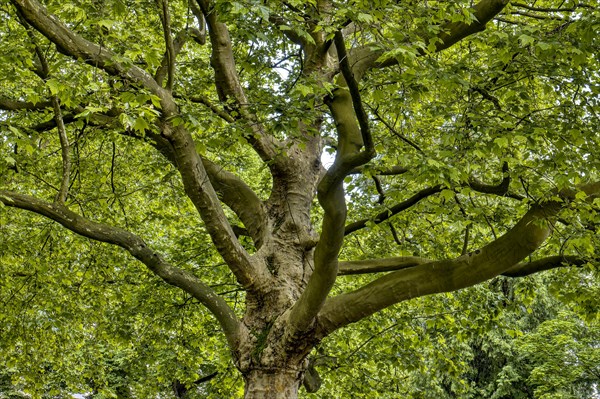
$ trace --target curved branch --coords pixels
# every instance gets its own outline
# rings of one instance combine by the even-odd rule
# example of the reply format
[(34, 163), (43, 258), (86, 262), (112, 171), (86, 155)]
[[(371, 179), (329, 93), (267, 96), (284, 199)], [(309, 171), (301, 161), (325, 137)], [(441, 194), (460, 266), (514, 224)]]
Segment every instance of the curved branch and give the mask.
[[(158, 84), (162, 86), (165, 78), (169, 79), (169, 73), (173, 74), (174, 65), (175, 64), (171, 65), (171, 58), (175, 59), (181, 51), (187, 40), (189, 35), (193, 35), (191, 27), (188, 31), (184, 30), (180, 31), (176, 36), (175, 40), (171, 40), (171, 44), (172, 48), (166, 51), (161, 63), (160, 67), (158, 67), (155, 73), (154, 78)], [(169, 86), (171, 91), (173, 82), (171, 82), (171, 87), (167, 82), (167, 89)], [(173, 79), (172, 75), (170, 79)]]
[[(185, 130), (180, 126), (173, 128), (165, 122), (160, 125), (161, 135), (151, 133), (146, 135), (155, 141), (155, 147), (169, 159), (177, 168), (181, 176), (185, 192), (198, 211), (215, 246), (242, 286), (249, 291), (263, 287), (270, 273), (264, 264), (253, 260), (252, 258), (239, 242), (232, 228), (227, 219), (202, 158), (196, 151), (194, 142), (189, 132)], [(241, 209), (242, 205), (232, 203), (232, 209)], [(252, 192), (248, 187), (244, 192), (248, 195)], [(213, 174), (219, 182), (218, 174)], [(229, 198), (238, 198), (233, 195), (229, 195)], [(251, 215), (251, 211), (246, 214)]]
[(240, 82), (236, 67), (231, 40), (227, 26), (220, 20), (217, 12), (208, 0), (192, 0), (197, 2), (204, 16), (208, 29), (209, 36), (212, 47), (211, 64), (215, 73), (215, 84), (220, 100), (224, 102), (233, 100), (239, 118), (244, 120), (251, 132), (244, 136), (264, 162), (269, 162), (272, 166), (282, 145), (272, 136), (267, 133), (263, 126), (249, 108), (245, 92)]
[[(209, 160), (203, 157), (200, 157), (203, 166), (207, 174), (211, 184), (217, 193), (221, 201), (230, 208), (239, 218), (246, 228), (246, 232), (253, 240), (257, 249), (263, 244), (266, 235), (267, 215), (262, 202), (255, 193), (241, 178)], [(145, 137), (149, 139), (149, 143), (165, 156), (176, 168), (177, 166), (177, 160), (175, 150), (169, 141), (162, 136), (152, 132), (147, 132)], [(131, 137), (142, 140), (145, 138), (131, 133)], [(234, 230), (234, 236), (238, 234)], [(235, 226), (231, 228), (235, 230)]]
[(592, 200), (600, 196), (600, 181), (580, 186), (576, 189), (566, 189), (556, 193), (562, 201), (549, 201), (531, 208), (507, 233), (478, 250), (454, 259), (428, 262), (420, 265), (399, 270), (386, 275), (357, 290), (328, 299), (318, 315), (319, 336), (324, 337), (339, 328), (362, 319), (393, 304), (417, 297), (438, 293), (453, 291), (480, 283), (503, 273), (514, 274), (524, 274), (542, 270), (558, 264), (556, 260), (516, 266), (519, 262), (539, 248), (550, 234), (558, 212), (573, 199), (579, 190), (587, 194), (587, 199)]
[(522, 200), (526, 198), (521, 195), (509, 191), (511, 179), (509, 173), (508, 163), (503, 161), (502, 167), (503, 177), (502, 181), (495, 185), (486, 184), (481, 182), (474, 177), (470, 178), (467, 184), (472, 190), (481, 193), (488, 194), (492, 194), (512, 198), (518, 200)]
[(360, 93), (357, 82), (353, 74), (348, 58), (342, 33), (337, 31), (334, 37), (334, 42), (336, 46), (340, 68), (350, 93), (355, 114), (358, 120), (364, 148), (364, 152), (369, 154), (370, 158), (375, 157), (375, 151), (370, 129), (368, 118), (363, 106)]
[(509, 232), (478, 250), (451, 260), (434, 261), (390, 273), (355, 291), (328, 299), (318, 316), (321, 332), (325, 336), (343, 326), (357, 321), (396, 303), (421, 296), (456, 290), (480, 283), (506, 271), (538, 248), (551, 233), (551, 224), (546, 219), (555, 216), (561, 206), (555, 202), (549, 202), (543, 206), (532, 208)]
[(118, 62), (113, 52), (97, 44), (91, 42), (76, 34), (57, 18), (49, 14), (47, 10), (36, 0), (10, 0), (26, 21), (38, 31), (56, 45), (60, 52), (76, 60), (82, 60), (87, 64), (103, 70), (108, 73), (139, 84), (147, 89), (160, 98), (163, 112), (170, 114), (176, 112), (176, 106), (171, 97), (145, 70), (134, 65)]
[[(59, 97), (55, 94), (51, 92), (51, 102), (54, 113), (54, 119), (58, 132), (61, 149), (62, 165), (62, 177), (60, 186), (55, 201), (64, 205), (68, 195), (71, 167), (71, 163), (70, 146), (60, 105)], [(34, 46), (37, 57), (41, 67), (37, 73), (40, 78), (45, 81), (49, 78), (50, 70), (48, 62), (44, 54), (39, 46), (29, 25), (23, 18), (20, 18), (22, 24), (25, 28), (30, 39)]]
[(288, 327), (288, 339), (293, 339), (296, 335), (305, 331), (310, 328), (317, 314), (322, 307), (334, 283), (338, 273), (338, 255), (343, 242), (343, 228), (346, 218), (346, 206), (345, 202), (343, 184), (340, 183), (326, 192), (319, 191), (318, 198), (324, 210), (321, 235), (314, 252), (314, 270), (303, 293), (290, 311)]
[[(484, 30), (487, 23), (500, 13), (508, 4), (510, 0), (482, 0), (474, 5), (471, 11), (474, 17), (473, 21), (469, 22), (448, 22), (440, 27), (440, 32), (434, 37), (429, 36), (423, 37), (423, 41), (427, 43), (431, 41), (435, 42), (435, 51), (441, 51), (450, 47), (465, 38), (471, 35)], [(395, 58), (390, 58), (380, 61), (380, 57), (384, 55), (384, 50), (372, 50), (370, 46), (364, 46), (357, 49), (350, 54), (351, 63), (353, 64), (354, 73), (357, 80), (361, 79), (365, 72), (372, 68), (382, 68), (395, 65), (399, 62)]]
[(141, 238), (132, 233), (117, 227), (91, 221), (69, 210), (62, 205), (45, 202), (34, 197), (0, 189), (0, 201), (6, 206), (18, 208), (33, 212), (58, 222), (66, 228), (78, 234), (91, 239), (119, 246), (124, 249), (147, 266), (149, 270), (169, 284), (186, 291), (206, 306), (217, 319), (227, 338), (229, 345), (233, 350), (237, 347), (240, 325), (233, 311), (221, 297), (212, 289), (191, 273), (173, 266), (159, 254), (151, 249)]
[(203, 157), (202, 162), (208, 174), (210, 181), (224, 203), (232, 209), (242, 222), (246, 228), (247, 232), (254, 242), (256, 249), (260, 248), (264, 242), (267, 232), (266, 228), (267, 224), (267, 214), (262, 202), (253, 190), (237, 176)]
[[(389, 208), (379, 213), (373, 218), (366, 218), (352, 223), (346, 226), (345, 233), (347, 235), (366, 227), (370, 221), (376, 225), (409, 208), (417, 203), (421, 200), (439, 192), (443, 189), (443, 185), (437, 185), (420, 191), (408, 199)], [(491, 194), (511, 198), (522, 201), (525, 197), (519, 194), (509, 191), (511, 179), (508, 173), (508, 165), (505, 161), (502, 166), (503, 178), (501, 182), (495, 185), (487, 184), (481, 182), (475, 178), (471, 178), (468, 183), (464, 184), (472, 189), (473, 191), (485, 194)], [(407, 169), (399, 167), (395, 167), (388, 171), (383, 171), (377, 175), (392, 175), (405, 173)]]

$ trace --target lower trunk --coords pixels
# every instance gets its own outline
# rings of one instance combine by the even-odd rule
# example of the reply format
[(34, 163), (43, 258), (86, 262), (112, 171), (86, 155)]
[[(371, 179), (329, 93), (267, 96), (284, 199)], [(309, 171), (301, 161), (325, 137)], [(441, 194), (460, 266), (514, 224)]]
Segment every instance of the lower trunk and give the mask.
[(298, 396), (298, 391), (302, 380), (302, 376), (300, 372), (296, 370), (285, 370), (278, 369), (274, 370), (251, 370), (245, 377), (245, 399), (296, 399)]

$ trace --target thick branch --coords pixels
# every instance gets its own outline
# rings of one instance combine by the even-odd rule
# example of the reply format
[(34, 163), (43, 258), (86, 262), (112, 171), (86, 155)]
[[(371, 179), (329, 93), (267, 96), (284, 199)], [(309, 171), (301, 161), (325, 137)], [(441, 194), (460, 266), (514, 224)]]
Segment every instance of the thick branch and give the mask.
[[(223, 210), (201, 156), (196, 152), (194, 142), (190, 134), (180, 126), (173, 128), (165, 123), (160, 125), (162, 133), (160, 136), (152, 135), (155, 140), (158, 149), (176, 166), (180, 173), (186, 194), (199, 212), (209, 234), (215, 246), (238, 280), (246, 289), (252, 290), (263, 286), (269, 274), (264, 264), (255, 262), (239, 242)], [(232, 209), (239, 209), (243, 206), (238, 203), (232, 203)], [(244, 194), (252, 193), (249, 187)], [(206, 164), (213, 169), (214, 165)], [(214, 173), (219, 182), (218, 174)], [(233, 194), (227, 198), (234, 198)], [(248, 221), (247, 216), (243, 220)]]
[[(437, 36), (424, 36), (422, 40), (426, 43), (434, 41), (436, 46), (435, 51), (441, 51), (450, 47), (466, 37), (484, 30), (487, 23), (500, 13), (508, 4), (510, 0), (482, 0), (471, 9), (474, 19), (471, 23), (463, 22), (449, 22), (442, 26)], [(372, 68), (381, 68), (398, 64), (398, 60), (394, 58), (390, 58), (383, 60), (379, 60), (384, 53), (384, 50), (373, 50), (368, 46), (355, 49), (350, 55), (350, 57), (356, 79), (360, 80), (366, 71)]]
[[(392, 257), (394, 258), (373, 259), (354, 261), (344, 261), (339, 263), (339, 275), (369, 274), (402, 270), (428, 263), (434, 262), (433, 260), (419, 257)], [(523, 277), (543, 271), (549, 270), (565, 266), (582, 266), (589, 261), (578, 256), (568, 255), (557, 255), (543, 258), (528, 262), (521, 262), (500, 274), (507, 277)]]
[(558, 203), (550, 202), (543, 206), (533, 208), (507, 233), (481, 249), (455, 259), (431, 262), (390, 273), (355, 291), (328, 299), (318, 317), (324, 336), (343, 326), (357, 321), (393, 304), (413, 298), (436, 293), (448, 292), (480, 283), (506, 271), (537, 249), (551, 233), (551, 225), (546, 219), (555, 215), (561, 207)]
[(196, 0), (201, 9), (208, 27), (209, 35), (212, 47), (211, 64), (215, 73), (215, 83), (220, 100), (224, 102), (232, 101), (238, 114), (246, 123), (251, 132), (245, 137), (265, 163), (274, 161), (281, 146), (276, 139), (267, 133), (263, 126), (249, 108), (247, 98), (239, 79), (234, 58), (231, 40), (227, 26), (219, 20), (218, 14), (208, 0)]
[(346, 208), (343, 185), (339, 184), (327, 192), (319, 192), (319, 201), (324, 210), (321, 235), (314, 253), (314, 270), (303, 293), (292, 309), (289, 318), (288, 339), (293, 339), (295, 335), (304, 331), (311, 326), (317, 314), (325, 302), (326, 298), (334, 283), (338, 272), (338, 254), (343, 242), (343, 228), (346, 218)]
[(239, 177), (206, 159), (202, 157), (202, 162), (208, 174), (210, 181), (224, 203), (231, 208), (243, 223), (249, 235), (254, 241), (256, 249), (260, 248), (264, 242), (266, 234), (267, 218), (266, 211), (261, 201), (251, 188), (244, 183)]
[(224, 300), (213, 290), (191, 273), (173, 266), (154, 251), (137, 235), (117, 227), (91, 221), (71, 211), (59, 204), (53, 204), (45, 202), (33, 197), (16, 193), (10, 191), (0, 190), (0, 200), (4, 205), (30, 211), (56, 221), (68, 229), (78, 234), (91, 239), (115, 245), (125, 249), (137, 259), (144, 263), (152, 272), (169, 284), (178, 287), (192, 295), (208, 308), (218, 320), (232, 349), (237, 347), (239, 330), (240, 326), (234, 313)]
[[(253, 190), (239, 177), (207, 159), (202, 156), (202, 163), (209, 177), (210, 182), (217, 193), (221, 201), (235, 212), (247, 229), (247, 233), (254, 241), (258, 249), (264, 240), (266, 215), (261, 201)], [(132, 131), (121, 131), (125, 136), (148, 142), (177, 168), (176, 152), (167, 139), (161, 135), (148, 131), (143, 137)], [(115, 123), (120, 113), (117, 109), (105, 114), (89, 114), (89, 123), (105, 126)], [(43, 131), (56, 127), (56, 120), (52, 119), (39, 125), (34, 126), (32, 130)], [(65, 123), (70, 123), (76, 120), (73, 115), (69, 114), (64, 117)], [(75, 112), (83, 112), (84, 108), (78, 108)]]
[(343, 326), (357, 321), (396, 303), (425, 295), (453, 291), (480, 283), (503, 273), (514, 274), (529, 274), (557, 264), (549, 261), (519, 266), (514, 266), (538, 249), (550, 234), (557, 215), (564, 205), (574, 198), (578, 191), (586, 192), (590, 201), (600, 196), (600, 181), (580, 186), (576, 189), (563, 190), (557, 193), (563, 201), (548, 201), (529, 210), (512, 229), (502, 236), (478, 250), (451, 260), (434, 261), (390, 273), (355, 291), (337, 296), (327, 300), (318, 316), (320, 336), (325, 336)]
[[(264, 240), (266, 232), (266, 212), (261, 201), (253, 190), (241, 179), (236, 175), (226, 170), (222, 167), (203, 157), (201, 157), (202, 164), (213, 187), (216, 191), (220, 200), (226, 205), (234, 211), (246, 228), (245, 233), (249, 235), (253, 240), (257, 249), (261, 246)], [(162, 136), (151, 132), (147, 132), (145, 137), (150, 139), (149, 143), (160, 152), (177, 168), (177, 161), (175, 151), (170, 142)], [(131, 136), (138, 139), (145, 139), (138, 135), (132, 134)], [(235, 231), (234, 234), (238, 235)]]
[(10, 0), (27, 22), (57, 46), (59, 51), (77, 60), (81, 59), (87, 64), (101, 69), (112, 75), (140, 84), (161, 98), (161, 104), (164, 112), (170, 114), (176, 111), (175, 104), (149, 73), (134, 65), (121, 63), (117, 61), (114, 53), (104, 47), (91, 42), (74, 33), (63, 23), (55, 17), (49, 14), (45, 8), (36, 0)]

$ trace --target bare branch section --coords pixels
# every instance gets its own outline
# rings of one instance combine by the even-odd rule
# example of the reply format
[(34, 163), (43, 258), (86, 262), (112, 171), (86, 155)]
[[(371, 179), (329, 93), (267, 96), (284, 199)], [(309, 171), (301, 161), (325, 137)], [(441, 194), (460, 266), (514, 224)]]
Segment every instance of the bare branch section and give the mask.
[[(253, 240), (257, 249), (263, 244), (267, 232), (266, 227), (267, 214), (263, 204), (254, 191), (242, 180), (236, 175), (226, 170), (222, 167), (203, 157), (201, 157), (202, 164), (207, 174), (212, 186), (216, 191), (221, 201), (234, 211), (246, 228), (245, 233), (250, 236)], [(142, 140), (149, 139), (149, 143), (165, 156), (176, 168), (177, 162), (175, 151), (170, 142), (160, 135), (151, 132), (147, 132), (145, 138), (130, 132), (129, 136)]]
[(341, 31), (337, 31), (334, 37), (334, 41), (337, 50), (340, 68), (350, 93), (354, 110), (359, 124), (365, 152), (368, 153), (371, 158), (375, 156), (375, 151), (369, 124), (368, 116), (365, 112), (357, 82), (353, 75), (348, 58), (343, 36)]
[(246, 228), (247, 232), (254, 242), (256, 249), (260, 248), (264, 242), (267, 232), (266, 228), (267, 224), (267, 214), (262, 202), (250, 187), (245, 184), (242, 180), (232, 173), (204, 158), (201, 159), (208, 174), (210, 181), (224, 203), (232, 209), (242, 222)]
[(434, 261), (390, 273), (355, 291), (328, 299), (318, 316), (320, 336), (325, 336), (341, 327), (359, 320), (396, 303), (413, 298), (436, 293), (449, 292), (477, 284), (504, 273), (515, 274), (529, 274), (554, 264), (549, 262), (525, 266), (514, 266), (538, 249), (550, 234), (558, 212), (580, 191), (585, 192), (590, 200), (600, 196), (600, 182), (595, 182), (570, 190), (563, 190), (558, 194), (564, 201), (549, 201), (531, 208), (512, 229), (502, 236), (478, 250), (451, 260)]
[(45, 202), (33, 197), (16, 193), (10, 191), (0, 190), (0, 202), (7, 206), (18, 208), (33, 212), (53, 220), (75, 233), (94, 240), (116, 245), (124, 249), (147, 266), (149, 270), (169, 284), (184, 290), (205, 305), (215, 316), (223, 329), (231, 348), (236, 348), (239, 337), (239, 323), (233, 311), (221, 297), (213, 290), (191, 273), (173, 266), (154, 251), (137, 235), (117, 227), (91, 221), (71, 211), (59, 204), (53, 204)]
[[(190, 33), (188, 31), (182, 30), (172, 42), (172, 49), (166, 51), (160, 65), (154, 75), (154, 78), (158, 84), (162, 86), (164, 82), (165, 77), (169, 78), (169, 74), (173, 75), (175, 66), (171, 64), (171, 59), (175, 59), (181, 51), (187, 40)], [(170, 88), (172, 91), (172, 81), (170, 87), (168, 83), (166, 88)]]
[(352, 74), (341, 32), (336, 32), (335, 39), (342, 76), (338, 77), (338, 87), (328, 101), (328, 105), (337, 127), (338, 139), (338, 146), (334, 163), (321, 180), (317, 189), (317, 198), (324, 212), (320, 238), (315, 248), (314, 257), (314, 270), (303, 293), (290, 312), (288, 333), (291, 338), (311, 327), (336, 279), (338, 272), (338, 256), (344, 240), (344, 228), (347, 212), (343, 183), (343, 179), (355, 169), (365, 165), (374, 157), (375, 153), (367, 115), (363, 107), (357, 83)]
[(277, 140), (266, 132), (264, 127), (249, 108), (248, 101), (244, 90), (240, 82), (233, 53), (232, 44), (227, 26), (219, 20), (218, 14), (209, 0), (192, 0), (197, 2), (204, 16), (208, 29), (212, 49), (211, 64), (215, 73), (215, 83), (220, 100), (224, 102), (232, 101), (240, 117), (246, 122), (246, 126), (250, 131), (245, 137), (263, 161), (268, 162), (272, 165), (277, 162), (276, 157), (282, 147)]
[(325, 192), (319, 192), (319, 201), (324, 211), (321, 236), (314, 252), (314, 270), (303, 293), (291, 310), (288, 327), (289, 339), (293, 339), (295, 335), (301, 333), (311, 327), (317, 314), (325, 302), (326, 298), (334, 283), (338, 273), (338, 255), (343, 242), (343, 228), (346, 218), (346, 207), (343, 186), (341, 182)]

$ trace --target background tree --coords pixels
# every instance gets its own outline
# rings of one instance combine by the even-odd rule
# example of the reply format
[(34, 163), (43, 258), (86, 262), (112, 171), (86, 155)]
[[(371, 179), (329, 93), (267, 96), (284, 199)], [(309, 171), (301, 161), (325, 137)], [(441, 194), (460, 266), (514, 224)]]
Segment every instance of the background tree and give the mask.
[[(385, 309), (404, 301), (472, 286), (500, 276), (520, 277), (566, 265), (580, 266), (579, 279), (594, 282), (597, 276), (598, 176), (598, 5), (596, 1), (523, 3), (495, 0), (444, 2), (357, 2), (154, 1), (58, 1), (11, 0), (2, 4), (2, 80), (0, 101), (2, 134), (2, 281), (4, 306), (2, 340), (12, 368), (24, 354), (35, 367), (26, 379), (33, 388), (36, 375), (61, 375), (49, 392), (80, 389), (124, 397), (158, 391), (151, 384), (168, 383), (177, 395), (204, 380), (218, 389), (239, 385), (228, 369), (214, 369), (229, 353), (245, 381), (244, 397), (295, 397), (303, 380), (309, 391), (319, 388), (316, 367), (329, 361), (315, 349), (343, 328), (377, 313), (399, 318)], [(74, 342), (89, 344), (65, 353), (61, 348)], [(208, 317), (215, 319), (223, 336), (213, 330)], [(148, 374), (148, 383), (131, 377)], [(411, 363), (409, 351), (398, 361)], [(415, 321), (408, 314), (399, 324)]]

